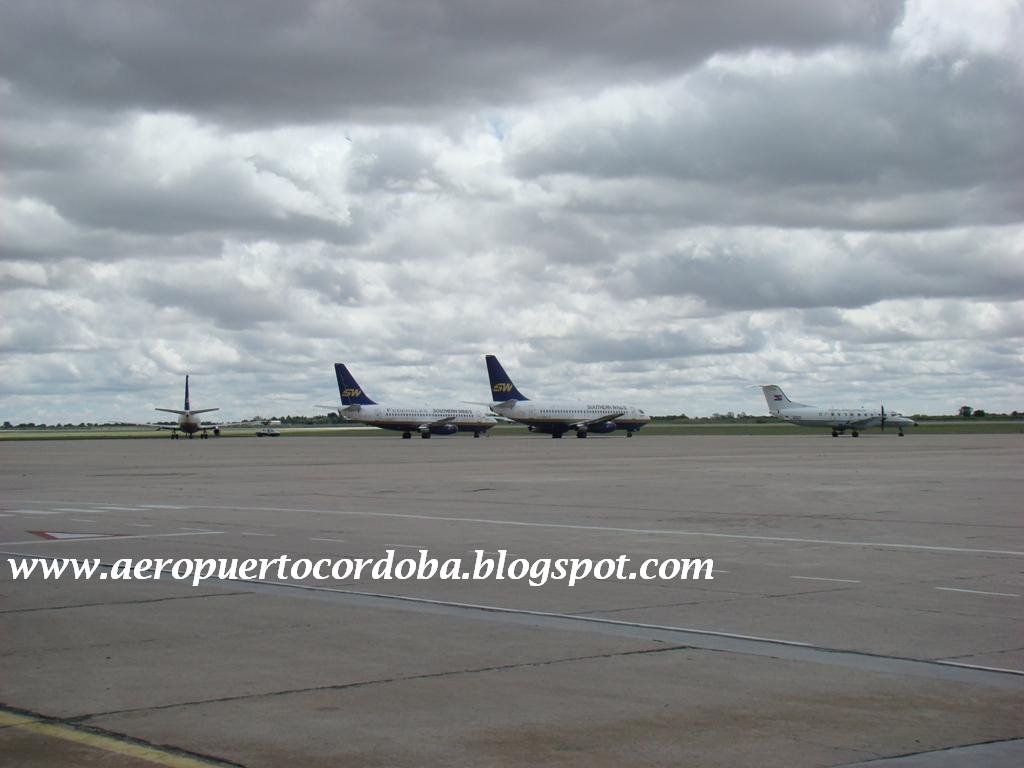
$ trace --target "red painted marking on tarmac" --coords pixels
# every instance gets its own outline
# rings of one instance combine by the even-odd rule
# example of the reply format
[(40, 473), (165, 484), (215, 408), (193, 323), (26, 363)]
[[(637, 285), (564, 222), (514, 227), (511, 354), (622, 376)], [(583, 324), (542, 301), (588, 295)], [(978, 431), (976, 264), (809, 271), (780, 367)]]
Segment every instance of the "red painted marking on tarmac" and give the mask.
[(123, 536), (127, 534), (98, 533), (83, 533), (63, 532), (41, 531), (28, 531), (26, 532), (44, 539), (53, 540), (82, 539), (87, 539)]

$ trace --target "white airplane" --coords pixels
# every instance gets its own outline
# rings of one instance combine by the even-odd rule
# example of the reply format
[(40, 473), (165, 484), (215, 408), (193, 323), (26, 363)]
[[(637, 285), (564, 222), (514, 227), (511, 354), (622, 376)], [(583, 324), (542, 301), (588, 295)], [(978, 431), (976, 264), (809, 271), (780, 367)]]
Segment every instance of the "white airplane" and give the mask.
[(904, 436), (904, 426), (918, 426), (915, 421), (896, 412), (887, 412), (883, 405), (878, 410), (863, 408), (825, 408), (792, 402), (777, 385), (762, 385), (762, 389), (771, 414), (776, 417), (800, 426), (831, 428), (833, 438), (849, 429), (854, 437), (858, 437), (860, 430), (878, 426), (884, 431), (886, 424), (896, 425), (900, 437)]
[(486, 410), (462, 406), (451, 407), (410, 406), (378, 404), (367, 396), (344, 364), (336, 362), (335, 367), (342, 407), (337, 410), (342, 417), (348, 420), (386, 429), (401, 431), (403, 439), (410, 439), (412, 432), (418, 432), (422, 438), (428, 439), (434, 435), (453, 435), (460, 431), (472, 432), (475, 439), (497, 424), (497, 419)]
[(498, 415), (527, 425), (531, 432), (551, 433), (552, 438), (561, 438), (567, 431), (575, 431), (578, 438), (586, 438), (590, 432), (601, 434), (609, 433), (621, 428), (625, 430), (628, 438), (651, 420), (642, 410), (629, 405), (574, 402), (531, 401), (518, 390), (494, 355), (485, 355), (493, 402), (489, 406)]
[(192, 439), (196, 433), (200, 433), (200, 437), (204, 439), (208, 438), (208, 431), (212, 431), (215, 436), (219, 436), (221, 427), (226, 425), (207, 423), (202, 422), (197, 415), (219, 410), (219, 408), (192, 409), (190, 405), (189, 384), (189, 376), (186, 374), (184, 406), (183, 410), (156, 408), (157, 411), (172, 413), (178, 415), (177, 425), (145, 424), (141, 425), (163, 430), (171, 430), (171, 439), (179, 439), (178, 431), (182, 432)]

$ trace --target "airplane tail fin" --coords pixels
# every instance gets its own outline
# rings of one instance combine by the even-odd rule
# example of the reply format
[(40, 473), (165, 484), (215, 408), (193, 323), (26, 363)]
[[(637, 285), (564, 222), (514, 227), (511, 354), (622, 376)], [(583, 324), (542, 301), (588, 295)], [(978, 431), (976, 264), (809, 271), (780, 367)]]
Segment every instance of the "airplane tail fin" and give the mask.
[(780, 387), (776, 385), (762, 385), (762, 389), (770, 412), (775, 413), (790, 407), (802, 405), (793, 402), (788, 398)]
[(491, 393), (494, 401), (502, 402), (511, 400), (524, 401), (528, 400), (516, 387), (497, 359), (494, 355), (486, 355), (485, 359), (489, 376)]
[(184, 407), (185, 412), (190, 410), (189, 382), (189, 376), (190, 375), (186, 374), (185, 390)]
[(346, 364), (336, 363), (335, 368), (341, 401), (343, 406), (360, 405), (372, 405), (376, 403), (366, 395), (347, 368)]

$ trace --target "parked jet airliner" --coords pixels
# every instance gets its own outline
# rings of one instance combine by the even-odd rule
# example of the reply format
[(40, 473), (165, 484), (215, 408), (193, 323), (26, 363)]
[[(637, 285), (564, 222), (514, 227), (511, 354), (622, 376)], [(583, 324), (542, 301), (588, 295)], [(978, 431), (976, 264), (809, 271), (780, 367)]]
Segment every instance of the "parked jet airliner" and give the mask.
[(486, 355), (485, 359), (489, 376), (492, 399), (491, 409), (500, 416), (528, 425), (530, 431), (550, 433), (553, 438), (559, 438), (572, 429), (578, 438), (586, 438), (590, 432), (602, 434), (624, 429), (629, 437), (651, 420), (642, 410), (629, 405), (574, 402), (531, 401), (518, 390), (494, 355)]
[(896, 412), (887, 412), (882, 405), (879, 410), (860, 408), (824, 408), (792, 402), (777, 385), (763, 385), (762, 389), (771, 414), (776, 417), (801, 426), (831, 428), (833, 438), (849, 429), (854, 437), (859, 437), (859, 430), (879, 426), (884, 431), (886, 424), (891, 424), (897, 427), (899, 437), (904, 436), (904, 426), (918, 426), (915, 421)]
[(171, 439), (179, 439), (178, 431), (184, 432), (191, 440), (196, 433), (200, 433), (200, 437), (204, 439), (208, 438), (208, 430), (219, 436), (222, 425), (202, 422), (197, 415), (219, 410), (219, 408), (192, 409), (190, 405), (189, 384), (189, 376), (186, 374), (184, 405), (182, 410), (159, 408), (154, 410), (176, 414), (179, 418), (176, 425), (147, 424), (138, 426), (148, 426), (158, 429), (171, 430)]
[(344, 364), (336, 363), (335, 368), (342, 406), (338, 411), (342, 418), (385, 429), (401, 431), (403, 439), (409, 439), (415, 430), (424, 440), (434, 435), (451, 435), (461, 431), (472, 432), (475, 439), (497, 424), (497, 419), (484, 409), (461, 406), (455, 407), (406, 406), (378, 404), (367, 396)]

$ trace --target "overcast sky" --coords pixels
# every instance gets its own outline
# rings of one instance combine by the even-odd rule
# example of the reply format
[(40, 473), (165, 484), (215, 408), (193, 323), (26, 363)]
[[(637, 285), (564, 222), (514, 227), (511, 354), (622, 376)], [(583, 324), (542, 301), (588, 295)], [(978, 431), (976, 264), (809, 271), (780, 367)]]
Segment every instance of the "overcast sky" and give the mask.
[(756, 383), (780, 383), (794, 399), (825, 405), (885, 404), (905, 412), (950, 413), (964, 403), (994, 411), (1024, 408), (1024, 12), (1013, 0), (700, 2), (503, 0), (319, 2), (35, 2), (0, 1), (0, 420), (60, 422), (153, 419), (152, 406), (180, 407), (184, 373), (193, 373), (193, 407), (220, 406), (225, 417), (314, 412), (313, 404), (338, 402), (332, 363), (346, 361), (371, 397), (415, 403), (487, 399), (484, 353), (496, 353), (527, 396), (615, 396), (659, 413), (767, 410)]

